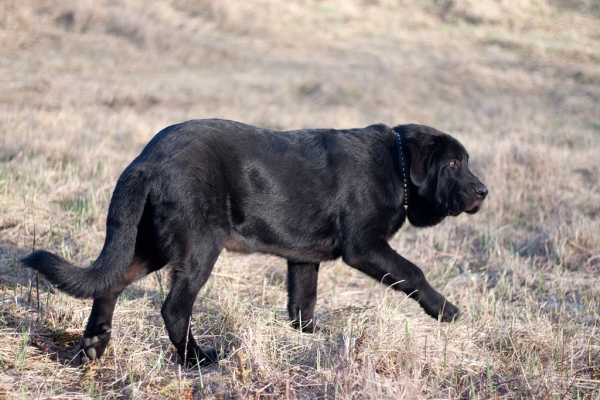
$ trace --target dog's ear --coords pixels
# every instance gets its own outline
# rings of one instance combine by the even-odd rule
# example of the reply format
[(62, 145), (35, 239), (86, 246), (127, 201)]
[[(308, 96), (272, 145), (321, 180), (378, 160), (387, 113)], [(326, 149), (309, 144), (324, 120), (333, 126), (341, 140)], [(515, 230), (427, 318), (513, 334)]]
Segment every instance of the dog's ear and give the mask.
[(430, 167), (433, 156), (436, 151), (435, 135), (430, 132), (435, 130), (425, 126), (410, 124), (412, 125), (403, 125), (395, 127), (394, 130), (399, 133), (403, 138), (410, 155), (410, 178), (412, 183), (416, 186), (421, 186), (425, 183)]

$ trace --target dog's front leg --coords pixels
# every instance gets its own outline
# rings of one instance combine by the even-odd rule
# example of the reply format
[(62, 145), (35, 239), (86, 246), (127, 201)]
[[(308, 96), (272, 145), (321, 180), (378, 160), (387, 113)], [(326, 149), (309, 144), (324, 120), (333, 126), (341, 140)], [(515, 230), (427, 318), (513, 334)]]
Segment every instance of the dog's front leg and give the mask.
[(343, 259), (349, 265), (363, 272), (384, 284), (388, 285), (394, 289), (405, 293), (418, 302), (427, 314), (444, 322), (449, 322), (458, 317), (459, 309), (447, 300), (428, 283), (421, 269), (395, 252), (385, 240), (376, 239), (369, 245), (362, 244), (348, 246), (348, 250), (344, 252)]
[(303, 332), (314, 332), (315, 328), (314, 317), (314, 312), (317, 296), (317, 281), (318, 277), (319, 263), (301, 263), (288, 260), (288, 293), (289, 297), (288, 308), (289, 315), (292, 322), (292, 326), (297, 329), (301, 328)]

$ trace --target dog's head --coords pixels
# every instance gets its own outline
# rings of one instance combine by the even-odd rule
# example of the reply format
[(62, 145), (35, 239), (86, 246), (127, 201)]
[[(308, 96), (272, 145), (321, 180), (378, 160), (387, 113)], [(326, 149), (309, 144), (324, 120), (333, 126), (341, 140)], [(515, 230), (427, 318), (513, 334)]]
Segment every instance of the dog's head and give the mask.
[(403, 137), (409, 152), (411, 191), (407, 214), (412, 226), (429, 226), (437, 224), (447, 216), (457, 216), (463, 212), (474, 214), (481, 208), (482, 204), (488, 193), (488, 189), (469, 169), (468, 163), (469, 159), (466, 149), (455, 139), (449, 135), (430, 127), (419, 125), (402, 125), (393, 129)]

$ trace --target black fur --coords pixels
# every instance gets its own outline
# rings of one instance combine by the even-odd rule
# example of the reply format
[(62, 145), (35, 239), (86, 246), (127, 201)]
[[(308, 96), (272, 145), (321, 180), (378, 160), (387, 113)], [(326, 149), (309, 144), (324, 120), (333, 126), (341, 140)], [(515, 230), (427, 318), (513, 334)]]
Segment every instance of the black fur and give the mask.
[[(119, 294), (132, 282), (169, 264), (173, 267), (172, 288), (161, 310), (170, 337), (182, 360), (189, 364), (214, 362), (216, 351), (202, 352), (191, 334), (190, 325), (192, 306), (197, 293), (209, 277), (214, 264), (223, 248), (233, 251), (270, 253), (288, 259), (289, 314), (295, 327), (313, 332), (319, 262), (342, 257), (347, 264), (417, 300), (428, 314), (443, 321), (450, 321), (457, 316), (459, 310), (430, 286), (419, 268), (395, 252), (386, 242), (407, 219), (417, 227), (435, 225), (449, 215), (478, 212), (488, 190), (468, 169), (468, 154), (460, 143), (448, 135), (426, 126), (406, 125), (391, 128), (381, 125), (349, 130), (306, 130), (275, 132), (231, 121), (213, 119), (191, 121), (169, 127), (157, 134), (119, 178), (110, 204), (105, 245), (96, 262), (87, 268), (81, 269), (48, 252), (38, 250), (22, 260), (23, 265), (39, 271), (60, 289), (73, 296), (95, 299), (82, 343), (84, 361), (101, 356), (109, 342), (113, 311)], [(410, 169), (410, 205), (403, 207), (403, 182), (398, 170), (399, 161), (393, 131), (400, 133)]]

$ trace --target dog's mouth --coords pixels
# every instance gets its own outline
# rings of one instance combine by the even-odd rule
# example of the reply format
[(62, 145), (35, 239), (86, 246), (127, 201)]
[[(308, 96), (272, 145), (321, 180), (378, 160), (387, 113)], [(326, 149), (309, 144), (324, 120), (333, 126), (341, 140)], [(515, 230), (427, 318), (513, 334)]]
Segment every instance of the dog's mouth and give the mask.
[(480, 210), (483, 202), (482, 200), (480, 201), (475, 201), (472, 207), (464, 211), (466, 212), (466, 213), (471, 215), (474, 214)]
[(481, 209), (482, 205), (482, 201), (478, 201), (476, 200), (470, 207), (464, 210), (449, 210), (447, 215), (455, 217), (459, 215), (463, 212), (464, 212), (471, 215), (476, 213)]

